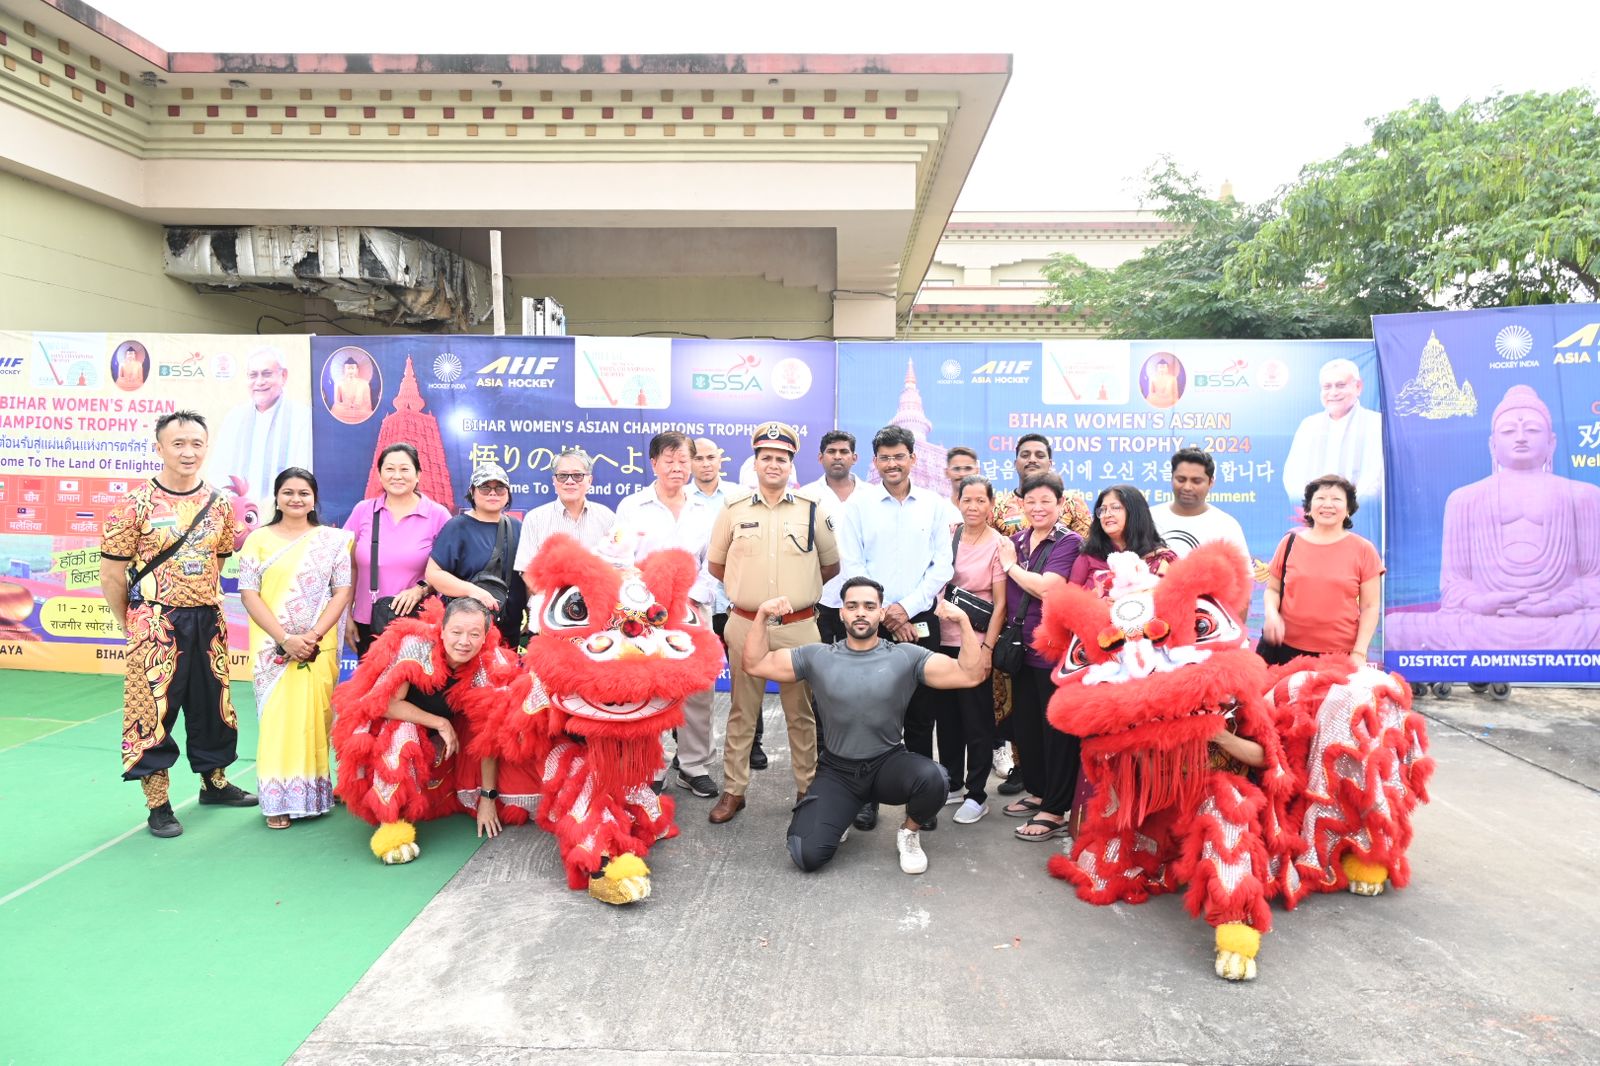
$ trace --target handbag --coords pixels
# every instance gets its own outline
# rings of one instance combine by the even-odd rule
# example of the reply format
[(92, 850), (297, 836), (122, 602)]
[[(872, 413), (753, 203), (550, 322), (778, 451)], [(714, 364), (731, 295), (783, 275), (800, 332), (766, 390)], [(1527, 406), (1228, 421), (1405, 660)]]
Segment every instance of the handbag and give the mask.
[[(1024, 639), (1024, 624), (1027, 611), (1032, 601), (1032, 595), (1025, 590), (1011, 619), (998, 634), (992, 656), (992, 663), (995, 669), (1014, 676), (1024, 668), (1027, 648)], [(1057, 533), (1054, 529), (1047, 541), (1046, 550), (1038, 554), (1040, 561), (1037, 569), (1029, 567), (1030, 572), (1041, 574), (1053, 551)]]
[(135, 568), (128, 576), (128, 605), (135, 606), (142, 604), (144, 600), (140, 587), (144, 579), (151, 574), (185, 545), (191, 536), (205, 518), (219, 497), (219, 493), (213, 490), (207, 500), (183, 534), (141, 567)]
[[(970, 591), (956, 585), (952, 582), (946, 586), (945, 599), (966, 614), (975, 632), (985, 633), (993, 616), (993, 603)], [(959, 551), (960, 527), (953, 533), (953, 557)]]
[(471, 583), (489, 593), (495, 601), (495, 610), (496, 614), (503, 610), (510, 594), (510, 583), (504, 572), (504, 560), (510, 525), (509, 519), (501, 515), (497, 529), (495, 550), (482, 570), (471, 578)]
[(397, 617), (414, 617), (421, 606), (421, 601), (406, 615), (399, 615), (393, 608), (394, 596), (378, 597), (379, 547), (382, 499), (378, 498), (373, 505), (370, 549), (369, 586), (372, 598), (372, 607), (369, 626), (369, 636), (375, 640)]
[[(1286, 645), (1269, 642), (1263, 633), (1258, 642), (1256, 653), (1271, 666), (1280, 665), (1305, 653)], [(1284, 554), (1280, 587), (1280, 615), (1287, 593), (1287, 578), (1289, 557), (1297, 537), (1293, 532), (1285, 535)]]

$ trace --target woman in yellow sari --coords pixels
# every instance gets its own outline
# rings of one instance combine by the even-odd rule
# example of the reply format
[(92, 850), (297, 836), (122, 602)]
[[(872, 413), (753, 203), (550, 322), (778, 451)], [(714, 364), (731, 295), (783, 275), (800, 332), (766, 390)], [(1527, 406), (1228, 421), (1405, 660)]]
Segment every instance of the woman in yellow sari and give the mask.
[(338, 676), (339, 622), (352, 596), (351, 535), (342, 529), (321, 525), (315, 513), (317, 481), (309, 471), (293, 466), (279, 473), (274, 484), (275, 515), (269, 523), (251, 534), (240, 551), (239, 591), (249, 617), (259, 731), (257, 776), (261, 807), (269, 828), (286, 829), (293, 819), (320, 815), (331, 809), (333, 800), (329, 753), (331, 695)]

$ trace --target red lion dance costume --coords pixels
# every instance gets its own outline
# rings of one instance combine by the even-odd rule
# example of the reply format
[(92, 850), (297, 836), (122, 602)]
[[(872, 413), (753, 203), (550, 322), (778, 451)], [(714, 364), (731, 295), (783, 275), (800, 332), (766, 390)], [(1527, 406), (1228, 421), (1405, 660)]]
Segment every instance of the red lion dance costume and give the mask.
[[(1072, 586), (1048, 594), (1035, 644), (1058, 664), (1048, 717), (1054, 727), (1081, 737), (1086, 774), (1094, 789), (1070, 854), (1051, 858), (1049, 872), (1074, 884), (1080, 898), (1093, 903), (1138, 902), (1187, 884), (1186, 908), (1215, 927), (1216, 973), (1229, 980), (1253, 980), (1261, 934), (1271, 930), (1270, 898), (1281, 895), (1291, 909), (1310, 892), (1348, 889), (1369, 896), (1409, 881), (1410, 816), (1432, 771), (1422, 719), (1411, 712), (1409, 687), (1374, 667), (1354, 671), (1346, 658), (1300, 659), (1273, 672), (1250, 650), (1242, 625), (1251, 592), (1248, 562), (1235, 547), (1216, 542), (1199, 547), (1155, 581), (1135, 556), (1110, 559), (1115, 577), (1109, 600)], [(1224, 728), (1260, 746), (1265, 766), (1250, 768), (1211, 741)]]
[[(536, 823), (554, 834), (571, 886), (613, 905), (634, 902), (650, 895), (649, 870), (642, 858), (656, 841), (677, 835), (672, 798), (658, 797), (649, 786), (662, 761), (661, 733), (680, 724), (682, 699), (711, 685), (721, 667), (721, 649), (705, 620), (695, 615), (687, 600), (696, 570), (691, 555), (675, 550), (657, 552), (620, 571), (563, 534), (546, 541), (529, 571), (529, 626), (533, 633), (522, 670), (506, 661), (503, 651), (480, 672), (462, 667), (461, 676), (483, 683), (453, 686), (449, 701), (466, 716), (466, 728), (456, 719), (462, 752), (460, 777), (475, 777), (479, 759), (498, 759), (501, 790), (500, 816), (508, 825), (527, 821), (531, 798), (538, 798)], [(374, 647), (349, 685), (361, 694), (336, 704), (341, 717), (335, 731), (340, 757), (340, 791), (356, 814), (379, 825), (372, 848), (382, 859), (380, 836), (398, 819), (434, 818), (465, 807), (428, 798), (427, 774), (397, 774), (387, 753), (400, 723), (381, 718), (398, 674), (415, 685), (418, 671), (408, 666), (406, 634), (422, 623), (395, 622)], [(419, 766), (439, 765), (425, 736), (417, 740)], [(379, 786), (398, 785), (390, 802), (376, 802)], [(492, 628), (481, 658), (490, 654), (496, 638)]]

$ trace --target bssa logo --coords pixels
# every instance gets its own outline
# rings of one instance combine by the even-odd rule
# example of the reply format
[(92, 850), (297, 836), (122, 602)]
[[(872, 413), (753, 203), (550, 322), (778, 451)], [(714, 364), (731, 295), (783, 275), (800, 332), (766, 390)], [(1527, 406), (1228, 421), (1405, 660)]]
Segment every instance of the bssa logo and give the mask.
[(204, 360), (203, 353), (196, 351), (188, 354), (179, 362), (175, 364), (161, 364), (158, 370), (158, 377), (193, 379), (205, 377)]
[(1249, 387), (1246, 372), (1248, 364), (1243, 359), (1235, 359), (1230, 363), (1216, 370), (1195, 374), (1195, 387), (1205, 389), (1240, 389)]
[(691, 371), (691, 387), (693, 391), (743, 393), (764, 391), (760, 378), (756, 372), (761, 362), (760, 357), (753, 354), (745, 354), (738, 357), (734, 365), (723, 371), (698, 369)]

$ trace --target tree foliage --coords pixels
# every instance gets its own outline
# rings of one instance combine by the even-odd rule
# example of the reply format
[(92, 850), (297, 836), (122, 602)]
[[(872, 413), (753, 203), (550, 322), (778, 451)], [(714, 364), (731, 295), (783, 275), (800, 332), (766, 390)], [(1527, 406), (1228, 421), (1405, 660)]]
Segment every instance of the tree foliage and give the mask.
[(1252, 206), (1231, 199), (1215, 199), (1203, 193), (1195, 177), (1182, 173), (1172, 160), (1165, 159), (1146, 173), (1145, 203), (1154, 205), (1160, 217), (1180, 224), (1182, 233), (1111, 269), (1090, 268), (1075, 256), (1054, 256), (1043, 272), (1052, 285), (1043, 302), (1074, 307), (1114, 337), (1179, 339), (1220, 337), (1241, 339), (1368, 336), (1369, 326), (1361, 309), (1344, 306), (1317, 289), (1292, 286), (1231, 286), (1224, 275), (1227, 265), (1272, 217), (1271, 205)]
[(1146, 197), (1162, 217), (1181, 223), (1186, 232), (1111, 270), (1089, 268), (1074, 257), (1056, 257), (1044, 272), (1053, 286), (1045, 302), (1072, 305), (1118, 337), (1295, 338), (1369, 336), (1372, 313), (1600, 300), (1600, 101), (1586, 88), (1552, 94), (1497, 95), (1448, 110), (1434, 97), (1369, 122), (1370, 140), (1307, 168), (1273, 200), (1257, 206), (1210, 198), (1169, 159), (1148, 172)]
[(1316, 278), (1333, 297), (1380, 311), (1591, 301), (1600, 297), (1600, 110), (1590, 90), (1575, 89), (1556, 94), (1497, 95), (1447, 111), (1435, 97), (1369, 122), (1371, 141), (1307, 168), (1282, 197), (1275, 216), (1232, 258), (1225, 271), (1234, 287), (1297, 288)]

